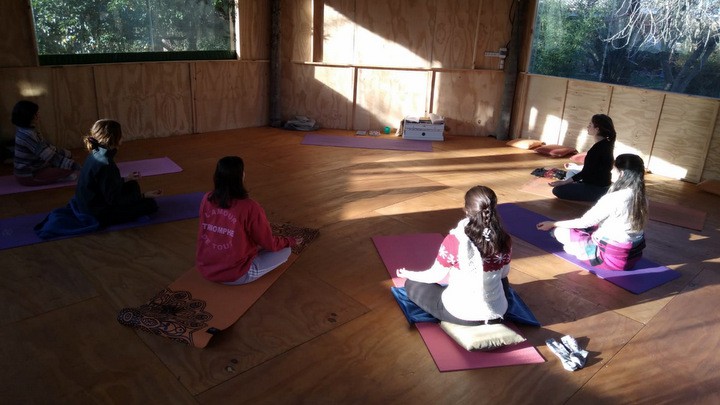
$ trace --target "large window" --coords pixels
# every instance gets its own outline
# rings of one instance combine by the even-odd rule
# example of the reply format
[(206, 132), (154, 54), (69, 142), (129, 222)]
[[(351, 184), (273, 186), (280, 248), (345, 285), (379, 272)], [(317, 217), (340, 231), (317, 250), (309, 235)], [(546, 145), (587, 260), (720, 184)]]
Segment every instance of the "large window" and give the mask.
[(720, 0), (539, 0), (530, 69), (532, 73), (588, 80), (720, 98)]
[(185, 59), (202, 58), (223, 58), (234, 57), (233, 25), (235, 0), (31, 0), (33, 11), (38, 48), (41, 64), (53, 64)]

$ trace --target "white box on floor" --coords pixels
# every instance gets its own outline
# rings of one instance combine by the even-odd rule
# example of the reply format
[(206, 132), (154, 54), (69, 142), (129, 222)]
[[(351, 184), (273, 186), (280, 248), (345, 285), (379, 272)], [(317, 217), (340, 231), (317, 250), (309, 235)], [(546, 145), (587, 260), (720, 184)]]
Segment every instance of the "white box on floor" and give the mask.
[(444, 141), (444, 121), (442, 117), (432, 114), (431, 115), (431, 120), (427, 121), (411, 117), (406, 117), (403, 123), (403, 130), (402, 137), (405, 139), (419, 140), (440, 141)]

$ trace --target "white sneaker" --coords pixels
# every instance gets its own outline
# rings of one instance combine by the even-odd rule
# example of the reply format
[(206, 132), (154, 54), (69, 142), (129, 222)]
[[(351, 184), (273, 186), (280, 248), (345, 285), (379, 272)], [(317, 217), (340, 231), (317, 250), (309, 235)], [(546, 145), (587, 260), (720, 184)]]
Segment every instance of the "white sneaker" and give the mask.
[(546, 344), (550, 349), (561, 361), (564, 368), (569, 371), (574, 371), (578, 369), (578, 366), (574, 360), (572, 359), (570, 351), (562, 344), (557, 342), (555, 339), (551, 338), (546, 340)]

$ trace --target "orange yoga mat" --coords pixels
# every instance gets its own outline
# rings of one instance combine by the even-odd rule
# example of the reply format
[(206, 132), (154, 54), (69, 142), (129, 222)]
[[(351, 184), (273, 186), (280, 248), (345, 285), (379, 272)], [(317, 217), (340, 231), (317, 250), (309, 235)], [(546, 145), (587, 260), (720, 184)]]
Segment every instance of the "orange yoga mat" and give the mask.
[(143, 305), (132, 308), (125, 308), (120, 311), (117, 318), (121, 324), (200, 348), (205, 348), (213, 336), (234, 324), (294, 262), (305, 247), (317, 237), (319, 230), (297, 227), (289, 224), (273, 225), (273, 233), (284, 236), (303, 237), (303, 245), (295, 247), (287, 262), (255, 281), (245, 285), (229, 286), (205, 280), (194, 267), (189, 270)]
[[(706, 217), (706, 212), (674, 204), (665, 203), (653, 200), (649, 200), (649, 218), (652, 220), (686, 228), (696, 230), (702, 230)], [(556, 198), (552, 193), (552, 188), (547, 184), (554, 179), (542, 178), (537, 177), (520, 187), (521, 191), (549, 198)]]

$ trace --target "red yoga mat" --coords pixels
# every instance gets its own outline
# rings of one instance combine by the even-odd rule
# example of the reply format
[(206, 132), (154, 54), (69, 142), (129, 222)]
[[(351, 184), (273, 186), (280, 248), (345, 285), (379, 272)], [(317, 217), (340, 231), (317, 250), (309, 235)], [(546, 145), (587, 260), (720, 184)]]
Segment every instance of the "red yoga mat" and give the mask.
[[(440, 372), (515, 365), (541, 363), (546, 362), (538, 351), (527, 341), (511, 346), (507, 346), (491, 351), (468, 351), (459, 345), (443, 331), (437, 323), (414, 323)], [(429, 234), (414, 234), (387, 236), (376, 236), (372, 238), (376, 248), (395, 286), (403, 286), (405, 279), (394, 276), (396, 269), (404, 267), (413, 270), (419, 270), (431, 267), (444, 237), (440, 234), (431, 233)], [(513, 325), (507, 325), (516, 330)]]

